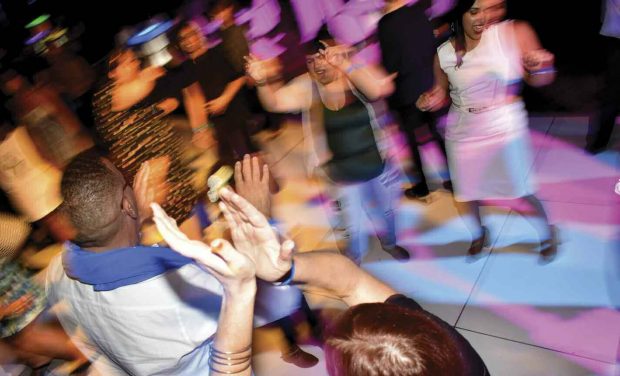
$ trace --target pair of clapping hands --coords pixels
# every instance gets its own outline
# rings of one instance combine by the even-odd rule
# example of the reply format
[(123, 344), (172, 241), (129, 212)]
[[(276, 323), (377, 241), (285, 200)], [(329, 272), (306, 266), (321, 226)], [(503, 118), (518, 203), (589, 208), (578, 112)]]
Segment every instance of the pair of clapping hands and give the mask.
[(209, 244), (199, 241), (190, 239), (180, 231), (175, 221), (156, 203), (152, 203), (153, 219), (159, 232), (170, 247), (177, 252), (196, 261), (200, 265), (208, 270), (223, 286), (225, 290), (241, 289), (248, 283), (253, 283), (256, 277), (269, 281), (276, 281), (291, 270), (294, 244), (291, 240), (281, 242), (278, 235), (271, 226), (266, 216), (270, 209), (269, 172), (267, 165), (260, 166), (259, 158), (246, 155), (242, 161), (235, 164), (235, 186), (239, 195), (226, 186), (219, 191), (219, 206), (229, 227), (233, 245), (223, 239), (216, 239)]

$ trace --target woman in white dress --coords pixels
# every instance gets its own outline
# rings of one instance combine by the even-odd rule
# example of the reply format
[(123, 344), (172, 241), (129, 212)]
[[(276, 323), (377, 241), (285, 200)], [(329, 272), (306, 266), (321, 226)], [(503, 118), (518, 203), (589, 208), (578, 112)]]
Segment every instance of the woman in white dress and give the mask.
[(528, 175), (531, 158), (527, 111), (519, 94), (522, 80), (533, 86), (541, 86), (551, 83), (555, 77), (554, 56), (542, 48), (535, 32), (527, 23), (516, 21), (493, 22), (493, 0), (460, 0), (454, 12), (453, 36), (439, 47), (435, 60), (435, 87), (420, 97), (416, 105), (423, 111), (436, 111), (451, 100), (451, 104), (446, 131), (446, 143), (450, 169), (453, 178), (454, 194), (459, 212), (463, 216), (468, 214), (474, 217), (477, 226), (470, 228), (473, 240), (468, 253), (474, 255), (480, 253), (488, 236), (486, 228), (482, 227), (479, 208), (482, 200), (511, 200), (516, 210), (523, 212), (523, 203), (528, 204), (528, 215), (532, 212), (546, 224), (539, 234), (541, 240), (540, 253), (543, 261), (551, 261), (557, 252), (555, 228), (549, 224), (544, 208), (534, 194), (535, 188)]

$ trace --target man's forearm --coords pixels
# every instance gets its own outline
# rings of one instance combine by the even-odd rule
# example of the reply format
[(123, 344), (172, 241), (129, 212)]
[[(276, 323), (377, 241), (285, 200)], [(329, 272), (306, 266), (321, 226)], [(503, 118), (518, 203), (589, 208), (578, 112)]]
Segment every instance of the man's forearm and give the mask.
[(393, 289), (358, 267), (349, 259), (335, 252), (313, 251), (294, 255), (295, 269), (294, 282), (325, 289), (333, 293), (350, 306), (363, 303), (382, 302), (395, 293)]
[[(253, 373), (249, 365), (251, 361), (251, 348), (252, 339), (254, 306), (256, 290), (255, 280), (253, 283), (248, 285), (236, 292), (225, 292), (220, 313), (216, 335), (214, 340), (212, 346), (216, 352), (212, 351), (210, 363), (216, 365), (210, 370), (210, 375), (219, 375), (232, 374), (242, 376), (248, 376)], [(240, 363), (239, 365), (227, 366), (213, 362), (220, 361), (226, 362), (219, 356), (235, 358), (240, 358), (249, 357), (246, 362), (230, 360), (231, 363)], [(237, 354), (223, 355), (225, 353), (235, 353)]]

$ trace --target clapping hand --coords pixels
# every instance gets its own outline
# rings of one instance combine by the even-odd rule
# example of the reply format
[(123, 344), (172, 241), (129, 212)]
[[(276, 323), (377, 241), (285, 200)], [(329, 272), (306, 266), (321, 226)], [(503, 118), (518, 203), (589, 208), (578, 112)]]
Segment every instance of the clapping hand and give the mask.
[(170, 247), (177, 252), (189, 258), (193, 259), (200, 265), (209, 271), (222, 285), (226, 292), (239, 292), (247, 290), (249, 286), (255, 286), (255, 266), (253, 262), (248, 256), (234, 248), (228, 241), (221, 239), (216, 239), (208, 245), (200, 241), (190, 239), (180, 231), (174, 219), (170, 218), (158, 204), (154, 203), (150, 205), (153, 211), (153, 218), (159, 232)]
[(237, 250), (243, 253), (253, 260), (256, 266), (256, 276), (267, 281), (277, 281), (291, 269), (294, 244), (290, 239), (281, 243), (276, 232), (270, 225), (266, 217), (262, 214), (246, 200), (226, 187), (219, 191), (221, 201), (219, 205), (230, 228), (231, 236)]
[(270, 217), (271, 213), (271, 195), (269, 187), (269, 182), (270, 176), (267, 164), (263, 164), (261, 169), (259, 158), (255, 156), (245, 155), (242, 162), (239, 161), (235, 163), (234, 171), (235, 189), (237, 193), (245, 199), (266, 217)]
[(170, 164), (170, 158), (166, 156), (151, 159), (143, 163), (134, 178), (133, 187), (136, 199), (140, 221), (142, 223), (152, 216), (149, 204), (153, 202), (160, 203), (164, 203), (169, 188), (166, 179)]

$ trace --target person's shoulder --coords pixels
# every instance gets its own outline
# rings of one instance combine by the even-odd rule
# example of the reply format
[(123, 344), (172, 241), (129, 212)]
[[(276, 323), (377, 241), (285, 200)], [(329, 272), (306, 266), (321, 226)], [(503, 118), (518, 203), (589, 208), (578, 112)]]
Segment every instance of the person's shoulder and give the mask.
[(52, 291), (63, 278), (65, 275), (64, 269), (62, 263), (62, 256), (64, 252), (64, 248), (63, 251), (52, 258), (47, 268), (45, 276), (45, 286), (46, 292), (49, 297), (53, 296)]
[(452, 37), (450, 38), (444, 42), (437, 47), (437, 54), (440, 60), (440, 61), (445, 60), (447, 55), (448, 56), (455, 54), (455, 50)]

